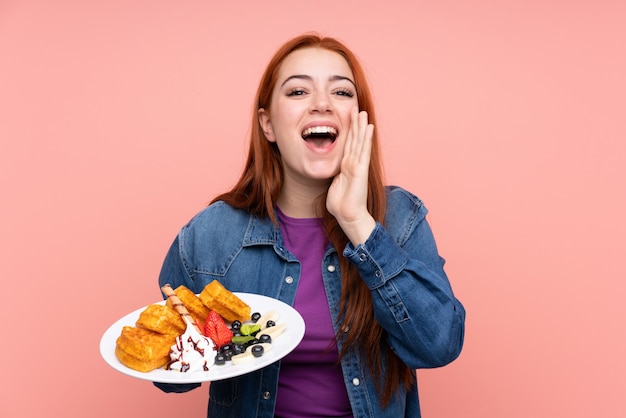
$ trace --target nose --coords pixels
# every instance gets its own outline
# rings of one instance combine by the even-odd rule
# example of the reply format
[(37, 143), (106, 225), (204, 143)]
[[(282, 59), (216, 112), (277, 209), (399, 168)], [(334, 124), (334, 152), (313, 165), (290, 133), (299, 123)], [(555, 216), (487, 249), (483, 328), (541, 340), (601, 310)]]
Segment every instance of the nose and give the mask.
[(324, 92), (317, 92), (313, 97), (311, 103), (310, 111), (316, 113), (321, 113), (332, 112), (332, 106), (330, 98), (328, 94)]

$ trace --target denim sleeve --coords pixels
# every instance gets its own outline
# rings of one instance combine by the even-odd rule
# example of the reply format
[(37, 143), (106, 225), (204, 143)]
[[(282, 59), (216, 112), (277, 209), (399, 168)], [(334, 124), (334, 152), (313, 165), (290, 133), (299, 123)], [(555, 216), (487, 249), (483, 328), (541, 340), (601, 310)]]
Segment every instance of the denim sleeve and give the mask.
[(372, 293), (376, 319), (386, 331), (389, 344), (396, 354), (411, 368), (428, 368), (439, 367), (449, 363), (459, 356), (462, 347), (464, 336), (465, 311), (462, 305), (455, 297), (443, 268), (444, 260), (440, 257), (429, 225), (424, 216), (401, 246), (383, 226), (378, 223), (366, 242), (356, 247), (348, 244), (344, 251), (346, 258), (356, 266)]
[(193, 279), (186, 267), (183, 258), (181, 257), (180, 238), (177, 236), (170, 247), (165, 257), (159, 276), (159, 289), (166, 284), (170, 284), (174, 289), (181, 285), (185, 286), (191, 290), (197, 293), (202, 290), (194, 289)]
[(165, 383), (153, 382), (154, 386), (155, 386), (164, 392), (169, 393), (184, 393), (192, 390), (196, 388), (201, 386), (201, 383), (177, 384)]

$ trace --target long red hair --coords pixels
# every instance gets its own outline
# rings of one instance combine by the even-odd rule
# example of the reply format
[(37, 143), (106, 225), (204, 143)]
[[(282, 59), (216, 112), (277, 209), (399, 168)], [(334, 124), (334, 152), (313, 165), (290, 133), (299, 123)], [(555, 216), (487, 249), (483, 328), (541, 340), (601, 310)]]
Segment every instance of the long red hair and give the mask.
[[(367, 111), (370, 123), (377, 125), (372, 96), (363, 70), (355, 55), (343, 44), (336, 39), (315, 34), (305, 34), (288, 41), (272, 57), (263, 75), (256, 94), (255, 107), (252, 117), (249, 151), (242, 175), (234, 187), (229, 191), (215, 198), (213, 202), (220, 200), (261, 217), (268, 217), (276, 224), (275, 207), (283, 182), (283, 167), (280, 153), (275, 143), (267, 140), (260, 125), (256, 109), (270, 109), (272, 93), (277, 81), (278, 71), (284, 59), (293, 51), (305, 48), (321, 48), (336, 52), (344, 57), (353, 73), (360, 110)], [(395, 391), (403, 384), (408, 390), (416, 375), (386, 345), (385, 332), (374, 317), (371, 292), (360, 277), (357, 269), (343, 257), (342, 252), (348, 241), (335, 218), (326, 210), (324, 195), (317, 202), (317, 210), (324, 223), (329, 240), (338, 252), (342, 274), (342, 295), (340, 307), (340, 317), (343, 329), (348, 329), (347, 333), (342, 332), (337, 337), (343, 340), (340, 357), (351, 351), (362, 350), (372, 375), (381, 377), (377, 384), (382, 405), (387, 405)], [(368, 210), (378, 222), (383, 223), (386, 207), (386, 200), (379, 140), (375, 129), (372, 144), (368, 190)], [(386, 354), (386, 367), (383, 371), (382, 353)]]

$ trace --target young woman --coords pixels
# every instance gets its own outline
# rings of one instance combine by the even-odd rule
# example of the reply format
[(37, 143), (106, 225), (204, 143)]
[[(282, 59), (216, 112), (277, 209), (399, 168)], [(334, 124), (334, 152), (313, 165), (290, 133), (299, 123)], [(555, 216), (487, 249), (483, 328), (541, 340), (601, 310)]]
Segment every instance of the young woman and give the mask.
[[(372, 98), (362, 68), (353, 53), (338, 40), (305, 34), (286, 43), (272, 58), (263, 76), (256, 97), (257, 113), (253, 115), (249, 152), (243, 174), (233, 189), (219, 196), (181, 230), (166, 256), (159, 282), (186, 286), (199, 293), (207, 283), (216, 278), (231, 291), (263, 294), (288, 303), (301, 313), (307, 325), (302, 343), (284, 359), (256, 372), (210, 384), (209, 417), (302, 417), (307, 416), (420, 417), (415, 369), (444, 366), (460, 355), (464, 334), (465, 309), (453, 294), (426, 217), (427, 210), (418, 198), (402, 188), (384, 186)], [(199, 385), (156, 385), (166, 391), (183, 392)]]

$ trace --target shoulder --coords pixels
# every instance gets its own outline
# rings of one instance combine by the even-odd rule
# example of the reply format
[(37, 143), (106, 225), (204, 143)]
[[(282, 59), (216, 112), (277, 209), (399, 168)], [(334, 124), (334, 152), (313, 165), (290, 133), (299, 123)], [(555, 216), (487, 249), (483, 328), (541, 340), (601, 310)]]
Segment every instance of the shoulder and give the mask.
[(414, 194), (398, 186), (386, 186), (387, 206), (385, 217), (385, 226), (390, 233), (394, 236), (399, 244), (402, 244), (420, 223), (425, 220), (428, 211), (421, 199)]
[(235, 221), (247, 221), (251, 215), (243, 210), (237, 209), (222, 201), (218, 201), (211, 204), (199, 212), (192, 218), (188, 224), (194, 226), (213, 224), (213, 223), (218, 224), (223, 223), (223, 219), (231, 219)]
[(198, 213), (180, 230), (178, 237), (180, 256), (189, 270), (211, 274), (224, 274), (230, 263), (241, 250), (244, 244), (245, 237), (253, 216), (245, 211), (236, 209), (223, 202), (215, 202)]
[(414, 194), (399, 186), (389, 185), (391, 186), (386, 186), (387, 203), (398, 210), (404, 209), (417, 211), (426, 209), (422, 200)]
[(180, 231), (180, 236), (183, 240), (202, 241), (209, 237), (241, 236), (247, 229), (252, 215), (242, 210), (236, 209), (222, 201), (218, 201), (208, 206), (195, 215)]

